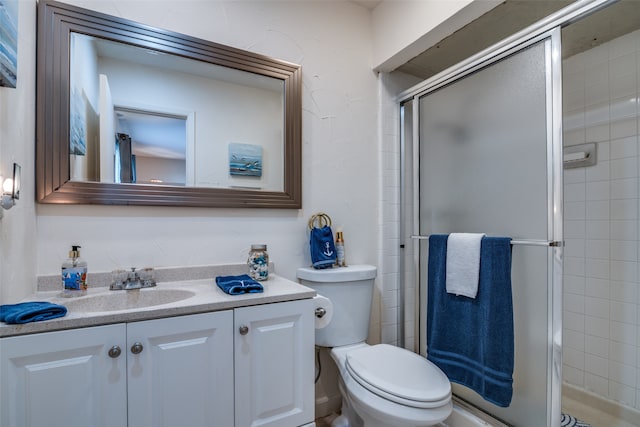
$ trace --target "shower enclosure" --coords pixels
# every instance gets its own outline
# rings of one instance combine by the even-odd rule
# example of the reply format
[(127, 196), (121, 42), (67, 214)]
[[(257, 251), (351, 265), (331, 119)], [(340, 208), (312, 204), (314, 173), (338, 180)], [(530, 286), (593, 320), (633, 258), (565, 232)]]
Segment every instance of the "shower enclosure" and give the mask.
[[(454, 393), (507, 423), (528, 426), (542, 426), (554, 417), (560, 418), (560, 408), (553, 405), (555, 395), (560, 389), (559, 354), (560, 341), (559, 294), (561, 275), (562, 233), (560, 109), (561, 101), (557, 83), (560, 76), (558, 60), (552, 54), (559, 49), (559, 31), (553, 29), (525, 42), (504, 49), (491, 56), (469, 64), (462, 72), (427, 87), (409, 101), (419, 122), (415, 157), (418, 161), (416, 171), (419, 226), (412, 238), (420, 245), (419, 260), (422, 295), (426, 294), (428, 243), (426, 239), (430, 234), (458, 232), (481, 232), (493, 236), (508, 236), (513, 238), (513, 256), (512, 276), (515, 319), (527, 318), (527, 322), (515, 322), (515, 347), (514, 396), (509, 408), (500, 408), (487, 402), (466, 387), (453, 384)], [(421, 342), (420, 349), (423, 353), (426, 345)]]
[[(531, 27), (404, 92), (399, 96), (401, 141), (401, 244), (405, 244), (402, 258), (405, 284), (413, 279), (418, 284), (417, 295), (399, 295), (403, 301), (417, 300), (419, 338), (413, 347), (422, 354), (426, 353), (426, 303), (428, 236), (432, 234), (459, 232), (481, 232), (491, 236), (512, 237), (512, 280), (514, 308), (515, 347), (514, 394), (509, 408), (501, 408), (485, 401), (470, 389), (454, 383), (453, 390), (457, 397), (511, 426), (560, 426), (563, 368), (563, 267), (565, 244), (563, 209), (563, 122), (572, 119), (563, 113), (562, 60), (567, 54), (561, 45), (565, 40), (576, 41), (567, 36), (573, 24), (590, 15), (596, 16), (611, 1), (578, 1)], [(635, 232), (635, 277), (637, 282), (638, 122), (638, 83), (629, 103), (635, 102), (635, 186), (623, 187), (620, 191), (635, 192), (629, 204), (636, 203)], [(586, 237), (575, 237), (575, 224), (571, 223), (567, 252), (577, 258), (586, 256), (575, 247)], [(581, 366), (568, 366), (572, 380), (584, 382), (584, 358)], [(572, 199), (569, 203), (571, 219), (585, 222)], [(584, 338), (569, 330), (571, 345), (584, 346)], [(571, 181), (579, 184), (584, 171), (567, 175)], [(640, 63), (637, 52), (640, 48), (640, 35), (635, 49), (635, 68)], [(580, 279), (568, 278), (575, 291)], [(565, 150), (584, 154), (585, 148)], [(640, 73), (635, 69), (636, 83)]]

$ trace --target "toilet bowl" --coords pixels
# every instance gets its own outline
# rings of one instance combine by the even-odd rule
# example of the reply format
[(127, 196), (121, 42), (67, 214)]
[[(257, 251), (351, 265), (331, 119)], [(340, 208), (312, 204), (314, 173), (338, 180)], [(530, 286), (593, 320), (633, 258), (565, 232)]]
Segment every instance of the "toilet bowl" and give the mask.
[(301, 283), (316, 290), (318, 294), (330, 299), (333, 307), (333, 316), (329, 324), (321, 329), (316, 329), (316, 345), (332, 348), (330, 353), (338, 368), (340, 375), (339, 387), (343, 402), (342, 415), (333, 422), (334, 427), (425, 427), (435, 425), (445, 420), (452, 413), (451, 386), (445, 374), (436, 366), (425, 358), (410, 351), (386, 344), (370, 345), (366, 344), (376, 268), (372, 266), (349, 266), (351, 267), (320, 270), (304, 268), (298, 270), (298, 278)]
[(333, 348), (331, 354), (338, 366), (341, 376), (341, 393), (347, 396), (349, 403), (353, 410), (362, 420), (365, 427), (387, 427), (432, 426), (446, 419), (452, 411), (451, 388), (449, 381), (442, 371), (426, 359), (407, 350), (384, 344), (371, 346), (363, 343), (354, 345)]

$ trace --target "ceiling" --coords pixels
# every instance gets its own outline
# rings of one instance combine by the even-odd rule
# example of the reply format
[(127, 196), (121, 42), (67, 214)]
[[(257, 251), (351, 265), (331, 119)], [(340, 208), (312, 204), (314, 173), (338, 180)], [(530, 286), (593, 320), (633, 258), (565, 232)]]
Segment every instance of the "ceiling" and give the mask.
[[(510, 36), (570, 4), (576, 0), (506, 0), (498, 6), (449, 36), (396, 69), (424, 80), (485, 49)], [(640, 28), (640, 0), (623, 0), (564, 28), (562, 32), (563, 57), (568, 57)]]

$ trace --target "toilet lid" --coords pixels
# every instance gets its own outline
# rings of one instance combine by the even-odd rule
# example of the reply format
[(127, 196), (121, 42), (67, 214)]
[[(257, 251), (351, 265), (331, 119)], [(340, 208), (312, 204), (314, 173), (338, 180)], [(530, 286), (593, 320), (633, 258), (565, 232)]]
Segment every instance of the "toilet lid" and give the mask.
[(404, 405), (422, 408), (426, 408), (440, 406), (448, 401), (451, 395), (451, 385), (445, 374), (436, 366), (425, 358), (407, 350), (386, 344), (382, 344), (361, 348), (348, 352), (346, 359), (346, 366), (348, 371), (357, 382), (370, 391), (382, 397)]

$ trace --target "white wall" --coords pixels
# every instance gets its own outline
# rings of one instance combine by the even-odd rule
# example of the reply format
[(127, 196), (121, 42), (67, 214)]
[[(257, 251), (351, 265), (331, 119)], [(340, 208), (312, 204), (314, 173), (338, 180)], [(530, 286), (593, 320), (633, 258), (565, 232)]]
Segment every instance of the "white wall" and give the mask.
[(22, 187), (19, 203), (10, 210), (4, 212), (4, 216), (0, 221), (0, 304), (19, 300), (32, 291), (37, 271), (36, 248), (36, 215), (34, 187), (35, 125), (35, 2), (19, 1), (18, 21), (18, 79), (16, 88), (0, 87), (0, 175), (7, 176), (12, 173), (13, 161), (22, 166)]
[(586, 142), (597, 142), (598, 164), (590, 167), (565, 170), (565, 236), (566, 244), (564, 266), (563, 375), (566, 382), (628, 406), (640, 409), (640, 268), (639, 155), (640, 30), (567, 59), (563, 62), (564, 132), (565, 145), (574, 145)]

